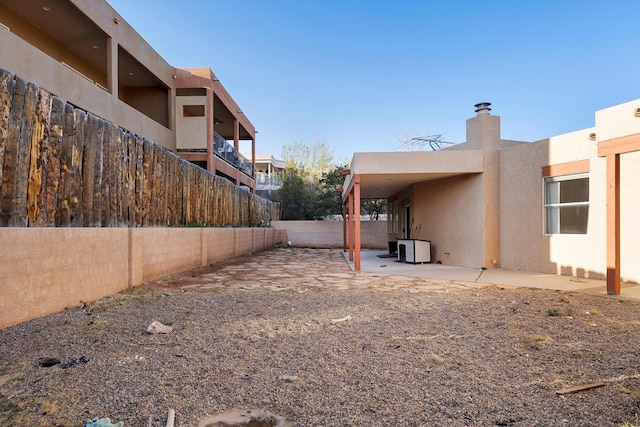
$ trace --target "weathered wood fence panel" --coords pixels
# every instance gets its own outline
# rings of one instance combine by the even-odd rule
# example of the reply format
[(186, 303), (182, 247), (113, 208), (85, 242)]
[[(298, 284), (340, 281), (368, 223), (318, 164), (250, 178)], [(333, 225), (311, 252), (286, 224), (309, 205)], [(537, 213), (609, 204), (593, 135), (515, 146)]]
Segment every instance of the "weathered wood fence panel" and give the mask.
[(279, 218), (279, 205), (236, 187), (230, 182), (184, 160), (164, 148), (71, 105), (6, 70), (0, 69), (0, 226), (77, 227), (115, 227), (184, 226), (194, 224), (209, 226), (264, 226)]

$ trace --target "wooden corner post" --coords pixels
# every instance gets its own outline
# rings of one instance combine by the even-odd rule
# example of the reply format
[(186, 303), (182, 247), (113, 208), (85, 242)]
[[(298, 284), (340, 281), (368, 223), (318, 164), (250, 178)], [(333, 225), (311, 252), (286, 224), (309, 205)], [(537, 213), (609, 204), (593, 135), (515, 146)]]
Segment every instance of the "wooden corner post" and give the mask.
[(355, 251), (355, 270), (358, 271), (361, 269), (361, 233), (360, 214), (361, 210), (360, 201), (360, 175), (354, 175), (355, 182), (353, 187), (354, 199), (354, 233), (355, 237), (354, 241)]
[(606, 157), (607, 162), (606, 167), (607, 184), (606, 203), (606, 221), (607, 243), (607, 294), (612, 295), (620, 295), (620, 188), (620, 154), (611, 154)]

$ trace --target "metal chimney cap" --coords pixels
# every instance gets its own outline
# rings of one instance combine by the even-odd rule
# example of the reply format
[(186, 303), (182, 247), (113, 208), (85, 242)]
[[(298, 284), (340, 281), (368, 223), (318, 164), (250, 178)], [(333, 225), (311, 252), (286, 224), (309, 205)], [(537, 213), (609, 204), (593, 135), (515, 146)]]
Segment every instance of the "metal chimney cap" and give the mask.
[(475, 112), (479, 114), (488, 114), (491, 110), (490, 105), (491, 107), (491, 102), (482, 102), (474, 105), (476, 109)]

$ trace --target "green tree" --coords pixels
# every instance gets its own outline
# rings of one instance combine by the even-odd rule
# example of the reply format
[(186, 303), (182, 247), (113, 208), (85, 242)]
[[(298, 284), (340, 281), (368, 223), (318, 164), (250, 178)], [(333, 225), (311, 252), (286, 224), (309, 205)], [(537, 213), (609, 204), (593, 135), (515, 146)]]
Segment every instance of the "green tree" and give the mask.
[(328, 144), (317, 141), (311, 146), (305, 144), (301, 142), (297, 142), (291, 145), (283, 147), (282, 154), (282, 158), (286, 163), (286, 168), (295, 167), (300, 171), (304, 171), (310, 180), (318, 180), (325, 172), (329, 171), (335, 167), (334, 156), (334, 150)]
[(319, 216), (333, 215), (342, 214), (342, 194), (336, 190), (344, 184), (344, 176), (340, 173), (346, 168), (346, 164), (342, 166), (335, 166), (333, 169), (323, 173), (318, 183), (318, 194), (316, 200), (316, 208)]
[(307, 179), (305, 171), (294, 167), (290, 167), (285, 170), (283, 174), (283, 179), (281, 188), (275, 194), (273, 198), (281, 204), (281, 218), (284, 220), (301, 220), (314, 218), (313, 209), (313, 201), (315, 193), (315, 185)]
[(364, 214), (369, 216), (370, 220), (379, 220), (379, 215), (387, 213), (387, 199), (366, 199), (361, 201), (361, 212)]
[(281, 218), (285, 220), (297, 220), (320, 219), (330, 213), (331, 209), (327, 208), (326, 192), (323, 188), (322, 180), (323, 174), (328, 172), (335, 167), (333, 160), (333, 150), (326, 144), (317, 142), (311, 147), (299, 142), (283, 148), (282, 156), (286, 163), (286, 167), (283, 176), (282, 187), (274, 194), (274, 200), (281, 202)]

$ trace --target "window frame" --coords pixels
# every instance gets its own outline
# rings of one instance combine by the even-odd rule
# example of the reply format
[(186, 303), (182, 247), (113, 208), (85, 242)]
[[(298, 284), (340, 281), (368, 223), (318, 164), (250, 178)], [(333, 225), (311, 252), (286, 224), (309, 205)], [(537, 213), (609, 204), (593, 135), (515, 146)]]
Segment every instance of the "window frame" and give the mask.
[[(590, 174), (587, 170), (586, 172), (568, 173), (568, 174), (549, 176), (543, 176), (542, 181), (542, 226), (543, 236), (547, 237), (554, 236), (586, 236), (590, 234), (589, 215), (591, 200), (591, 183)], [(549, 232), (547, 210), (551, 208), (572, 207), (570, 206), (587, 206), (587, 221), (586, 228), (584, 233), (563, 233), (558, 229), (558, 232)], [(589, 187), (588, 192), (588, 200), (579, 202), (555, 203), (547, 203), (547, 182), (558, 182), (575, 180), (588, 178)], [(560, 219), (558, 215), (558, 228)]]

